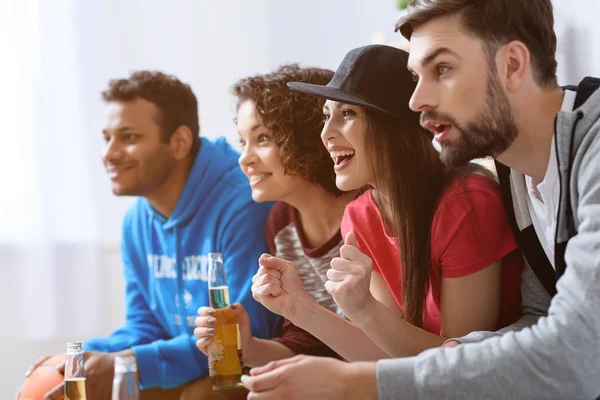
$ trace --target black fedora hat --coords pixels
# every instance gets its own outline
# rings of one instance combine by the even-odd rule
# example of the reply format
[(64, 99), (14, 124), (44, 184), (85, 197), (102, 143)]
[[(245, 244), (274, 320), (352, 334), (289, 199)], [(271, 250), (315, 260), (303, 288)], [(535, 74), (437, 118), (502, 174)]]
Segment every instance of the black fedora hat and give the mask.
[(369, 45), (353, 49), (347, 53), (328, 85), (320, 85), (297, 82), (288, 82), (288, 87), (297, 91), (314, 95), (336, 101), (365, 107), (380, 111), (386, 114), (405, 119), (419, 121), (419, 114), (411, 111), (408, 104), (416, 85), (410, 72), (407, 67), (408, 53), (400, 49), (384, 45)]

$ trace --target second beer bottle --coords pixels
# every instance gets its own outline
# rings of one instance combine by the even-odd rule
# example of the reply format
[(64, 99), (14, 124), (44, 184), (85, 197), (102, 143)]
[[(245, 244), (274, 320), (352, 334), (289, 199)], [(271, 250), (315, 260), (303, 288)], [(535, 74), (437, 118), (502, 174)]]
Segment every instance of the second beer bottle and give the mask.
[(77, 342), (69, 342), (67, 345), (66, 359), (64, 377), (64, 396), (65, 400), (86, 400), (86, 377), (85, 373), (83, 352), (81, 343)]
[(208, 349), (208, 356), (210, 375), (212, 377), (213, 389), (217, 390), (241, 387), (242, 364), (241, 350), (239, 346), (239, 329), (236, 317), (227, 308), (230, 304), (229, 292), (225, 272), (222, 253), (208, 253), (208, 273), (210, 305), (215, 311), (215, 317), (217, 321), (214, 338)]

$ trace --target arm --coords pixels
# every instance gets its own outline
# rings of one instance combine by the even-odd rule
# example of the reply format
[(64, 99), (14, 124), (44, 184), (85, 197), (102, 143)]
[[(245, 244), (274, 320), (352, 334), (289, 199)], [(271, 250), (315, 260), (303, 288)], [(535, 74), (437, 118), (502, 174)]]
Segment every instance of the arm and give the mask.
[(284, 359), (292, 357), (296, 355), (289, 347), (277, 341), (253, 338), (253, 342), (247, 351), (244, 351), (244, 364), (250, 367), (257, 367), (262, 366), (272, 361)]
[(140, 385), (143, 389), (158, 386), (166, 388), (174, 387), (207, 374), (207, 360), (202, 354), (195, 350), (194, 344), (189, 335), (182, 335), (172, 338), (161, 327), (150, 308), (140, 288), (140, 278), (137, 271), (142, 271), (148, 268), (145, 262), (136, 253), (132, 244), (129, 217), (129, 213), (125, 220), (121, 250), (124, 266), (124, 272), (126, 292), (126, 324), (107, 337), (91, 339), (83, 345), (86, 350), (116, 353), (129, 349), (134, 352), (138, 365), (138, 370), (140, 377)]
[(551, 297), (539, 281), (525, 259), (525, 263), (522, 275), (521, 286), (523, 316), (517, 322), (496, 331), (476, 331), (462, 337), (449, 339), (449, 341), (454, 341), (462, 344), (479, 342), (491, 337), (497, 336), (501, 336), (508, 332), (515, 331), (519, 331), (535, 324), (541, 316), (547, 316), (547, 312), (551, 301)]
[(276, 337), (273, 340), (287, 347), (294, 355), (301, 354), (327, 357), (340, 358), (340, 356), (333, 350), (318, 339), (305, 330), (295, 325), (289, 320), (285, 319), (283, 325), (283, 335)]
[[(321, 306), (312, 299), (306, 296), (297, 309), (297, 313), (290, 316), (292, 322), (296, 325), (309, 332), (331, 348), (341, 356), (350, 361), (359, 361), (376, 360), (390, 357), (387, 353), (374, 343), (360, 327)], [(382, 311), (391, 313), (385, 306), (378, 302), (375, 302), (380, 305)]]
[(116, 352), (131, 348), (132, 346), (150, 343), (158, 339), (164, 339), (168, 337), (166, 333), (156, 319), (140, 289), (140, 278), (137, 271), (147, 270), (147, 261), (137, 253), (132, 236), (133, 224), (139, 206), (137, 205), (128, 211), (123, 220), (121, 245), (120, 249), (123, 266), (123, 271), (125, 283), (125, 325), (117, 329), (107, 337), (93, 338), (82, 344), (85, 350), (104, 352)]
[(131, 348), (132, 346), (146, 344), (153, 342), (154, 340), (167, 338), (167, 334), (163, 330), (150, 310), (144, 297), (139, 288), (138, 279), (130, 259), (128, 246), (124, 244), (121, 250), (124, 267), (125, 289), (126, 319), (125, 325), (117, 329), (110, 336), (90, 339), (83, 344), (83, 348), (90, 351), (111, 352), (116, 352)]
[[(331, 348), (344, 358), (351, 359), (377, 359), (388, 356), (385, 352), (377, 347), (357, 326), (319, 305), (305, 292), (300, 278), (294, 266), (291, 262), (264, 254), (259, 261), (260, 267), (254, 279), (252, 291), (255, 298), (272, 311), (287, 318), (295, 325), (309, 332)], [(341, 336), (340, 332), (345, 332)]]
[(593, 145), (589, 148), (577, 174), (578, 180), (579, 205), (575, 212), (579, 223), (576, 235), (569, 241), (565, 256), (567, 267), (565, 273), (557, 283), (557, 293), (552, 300), (547, 317), (540, 317), (536, 324), (517, 332), (509, 332), (501, 337), (494, 337), (479, 343), (468, 344), (454, 348), (430, 350), (414, 358), (379, 361), (377, 369), (378, 388), (380, 400), (393, 399), (403, 396), (410, 398), (428, 397), (446, 399), (479, 398), (596, 398), (600, 393), (597, 364), (600, 357), (600, 314), (597, 309), (600, 302), (600, 262), (598, 245), (600, 241), (600, 175), (596, 157), (600, 150), (600, 135), (596, 135)]
[[(500, 262), (496, 262), (480, 271), (461, 278), (443, 279), (442, 286), (441, 310), (442, 314), (442, 334), (438, 335), (428, 332), (409, 323), (393, 312), (385, 305), (375, 300), (370, 307), (361, 311), (362, 316), (356, 323), (371, 339), (392, 357), (402, 357), (416, 355), (425, 350), (442, 345), (448, 335), (469, 332), (475, 329), (490, 329), (496, 326), (500, 300)], [(392, 297), (384, 282), (371, 284), (374, 298)], [(382, 279), (376, 272), (372, 277), (372, 281)]]
[[(424, 350), (442, 345), (446, 338), (417, 327), (404, 320), (386, 284), (378, 273), (371, 274), (372, 260), (357, 249), (354, 233), (350, 233), (346, 235), (345, 244), (340, 251), (340, 258), (335, 258), (327, 275), (329, 280), (326, 285), (336, 302), (344, 312), (370, 339), (369, 346), (363, 350), (352, 345), (357, 338), (348, 337), (349, 342), (342, 355), (353, 360), (371, 360), (374, 358), (366, 358), (366, 354), (376, 354), (371, 346), (383, 349), (385, 353), (394, 357), (402, 357), (417, 354)], [(488, 266), (468, 275), (450, 279), (443, 278), (441, 303), (442, 319), (442, 332), (457, 333), (468, 332), (475, 328), (493, 328), (496, 324), (499, 316), (501, 280), (500, 276), (501, 262), (497, 261)], [(302, 326), (328, 344), (341, 346), (346, 338), (326, 337), (327, 328), (320, 326), (326, 321), (317, 319), (315, 323)], [(306, 325), (311, 321), (304, 319), (298, 322)], [(383, 304), (375, 299), (381, 299), (388, 304)], [(367, 281), (370, 289), (365, 290)], [(339, 353), (340, 349), (334, 347)]]
[[(400, 356), (416, 354), (425, 349), (442, 345), (444, 338), (427, 332), (408, 323), (402, 319), (401, 312), (392, 300), (389, 290), (377, 273), (371, 281), (368, 275), (371, 261), (351, 243), (353, 235), (346, 237), (346, 244), (341, 251), (342, 258), (336, 258), (332, 263), (332, 269), (327, 272), (329, 280), (326, 285), (338, 304), (355, 323), (348, 321), (321, 307), (302, 291), (300, 282), (294, 267), (289, 263), (275, 258), (261, 259), (261, 266), (276, 269), (278, 273), (273, 275), (266, 273), (254, 285), (269, 285), (269, 279), (279, 280), (278, 284), (285, 292), (296, 293), (293, 307), (289, 307), (288, 316), (293, 323), (314, 335), (346, 359), (354, 361), (388, 358), (390, 354)], [(479, 273), (447, 283), (454, 291), (448, 290), (458, 296), (457, 292), (462, 290), (467, 302), (481, 300), (481, 305), (475, 317), (471, 314), (464, 316), (463, 324), (449, 324), (447, 329), (457, 331), (472, 321), (483, 327), (485, 323), (495, 324), (498, 305), (498, 301), (485, 301), (493, 297), (487, 292), (499, 284), (497, 277), (499, 265), (493, 265)], [(374, 297), (369, 294), (366, 301), (358, 300), (361, 305), (359, 313), (345, 311), (355, 308), (355, 300), (364, 296), (359, 297), (361, 282), (368, 282), (374, 292)], [(350, 268), (359, 268), (361, 275), (349, 270), (341, 271), (346, 267), (335, 267), (339, 263), (350, 264)], [(456, 307), (451, 309), (459, 309), (464, 306), (464, 301), (456, 301)], [(374, 299), (379, 298), (390, 303), (389, 307)], [(482, 288), (467, 288), (474, 284), (481, 284)], [(405, 336), (407, 340), (399, 340)], [(350, 282), (346, 279), (352, 277)]]
[(491, 330), (497, 327), (500, 313), (501, 301), (502, 278), (501, 274), (502, 262), (499, 260), (476, 272), (459, 278), (442, 278), (441, 295), (441, 309), (442, 327), (440, 336), (445, 339), (447, 337), (463, 335), (476, 330)]
[(126, 286), (126, 323), (107, 338), (93, 339), (85, 343), (84, 348), (88, 350), (96, 350), (106, 352), (117, 352), (129, 349), (134, 352), (138, 365), (138, 372), (140, 376), (140, 385), (142, 389), (160, 386), (164, 388), (175, 387), (208, 374), (206, 357), (195, 349), (194, 342), (189, 335), (184, 334), (173, 337), (165, 331), (155, 317), (143, 292), (141, 283), (149, 278), (143, 273), (149, 269), (144, 256), (135, 251), (133, 232), (137, 227), (131, 225), (132, 211), (126, 215), (124, 222), (121, 250), (124, 264), (124, 274)]
[(270, 363), (264, 367), (254, 368), (250, 371), (250, 376), (243, 376), (242, 381), (246, 387), (251, 392), (248, 398), (269, 400), (290, 399), (312, 399), (329, 400), (348, 399), (373, 400), (377, 399), (377, 391), (375, 373), (376, 363), (348, 363), (329, 358), (300, 355), (295, 357)]

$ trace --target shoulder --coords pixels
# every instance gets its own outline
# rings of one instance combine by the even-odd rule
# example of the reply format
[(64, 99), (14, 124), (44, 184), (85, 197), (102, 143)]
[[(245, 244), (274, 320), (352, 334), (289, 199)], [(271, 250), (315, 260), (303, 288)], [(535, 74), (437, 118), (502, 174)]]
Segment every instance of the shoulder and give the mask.
[(198, 168), (198, 171), (193, 171), (188, 179), (195, 179), (200, 184), (210, 182), (214, 187), (224, 189), (226, 195), (230, 190), (250, 193), (250, 190), (247, 178), (241, 170), (238, 163), (239, 154), (223, 136), (211, 141), (205, 138), (201, 138), (202, 142), (202, 147), (195, 163), (194, 169)]
[(369, 189), (347, 204), (344, 214), (344, 219), (348, 218), (352, 219), (355, 218), (359, 218), (363, 216), (374, 212), (378, 212), (376, 205), (373, 200), (372, 195), (372, 190)]
[(600, 162), (597, 155), (600, 151), (600, 117), (593, 124), (589, 130), (587, 130), (577, 149), (573, 162), (574, 168), (578, 168), (578, 178), (589, 178), (600, 174)]
[(501, 196), (500, 187), (498, 183), (490, 177), (477, 173), (467, 173), (456, 176), (447, 184), (442, 193), (438, 205), (438, 212), (449, 205), (462, 205), (467, 208), (471, 208), (473, 204), (488, 200), (501, 202)]
[(273, 207), (269, 213), (267, 219), (266, 228), (265, 228), (267, 236), (272, 238), (276, 236), (278, 232), (279, 232), (292, 222), (294, 221), (294, 208), (285, 202), (279, 201)]
[(264, 235), (264, 229), (267, 218), (273, 206), (273, 202), (255, 202), (252, 198), (251, 192), (247, 182), (245, 182), (243, 187), (237, 186), (235, 188), (224, 188), (222, 183), (220, 189), (221, 193), (216, 197), (211, 197), (211, 207), (215, 218), (221, 221), (220, 228), (231, 233), (234, 232), (253, 232), (259, 229)]
[(211, 197), (212, 207), (221, 209), (227, 215), (234, 218), (238, 215), (243, 215), (247, 216), (257, 212), (264, 220), (274, 204), (271, 202), (255, 202), (252, 197), (252, 192), (248, 180), (236, 164), (220, 176), (222, 177), (210, 188), (207, 188), (206, 195)]
[(126, 236), (137, 235), (138, 232), (145, 227), (146, 223), (150, 216), (151, 208), (146, 200), (142, 197), (138, 197), (125, 213), (123, 218), (122, 229), (122, 233), (124, 237)]
[(233, 189), (237, 189), (250, 191), (248, 179), (241, 170), (237, 164), (225, 171), (225, 172), (220, 183)]
[(372, 190), (368, 190), (347, 204), (343, 216), (341, 226), (342, 224), (342, 235), (343, 235), (354, 227), (369, 219), (369, 215), (378, 212), (377, 208), (372, 198)]
[(368, 190), (356, 198), (347, 205), (341, 223), (341, 234), (343, 238), (350, 231), (354, 231), (358, 240), (365, 232), (378, 232), (382, 230), (382, 223), (378, 208), (373, 199), (372, 194), (372, 190)]
[(432, 233), (437, 234), (444, 234), (453, 227), (459, 227), (464, 221), (470, 221), (473, 225), (480, 226), (484, 224), (497, 224), (499, 229), (503, 229), (507, 219), (498, 183), (494, 180), (484, 175), (470, 173), (455, 177), (452, 181), (448, 183), (441, 196), (432, 222)]
[(490, 177), (480, 173), (469, 172), (453, 177), (447, 184), (442, 194), (442, 199), (446, 198), (450, 198), (455, 195), (470, 192), (481, 192), (496, 196), (500, 196), (500, 190), (498, 182)]

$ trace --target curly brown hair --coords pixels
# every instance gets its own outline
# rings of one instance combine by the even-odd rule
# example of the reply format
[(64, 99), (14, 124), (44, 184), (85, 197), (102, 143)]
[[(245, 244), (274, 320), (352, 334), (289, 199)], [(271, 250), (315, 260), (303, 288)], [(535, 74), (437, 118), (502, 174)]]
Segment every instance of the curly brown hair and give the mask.
[(177, 128), (183, 125), (188, 127), (192, 133), (194, 142), (190, 154), (195, 155), (200, 148), (198, 106), (197, 99), (189, 85), (182, 82), (173, 75), (168, 75), (158, 71), (148, 71), (142, 70), (133, 72), (128, 78), (111, 80), (107, 89), (101, 93), (103, 98), (106, 102), (126, 102), (141, 98), (153, 103), (157, 107), (159, 114), (157, 118), (161, 131), (162, 140), (166, 144)]
[(333, 76), (333, 71), (317, 68), (301, 68), (296, 64), (282, 65), (272, 73), (253, 76), (239, 80), (232, 88), (232, 92), (237, 98), (236, 110), (247, 100), (254, 102), (261, 124), (270, 131), (281, 152), (281, 161), (287, 174), (300, 175), (312, 183), (337, 196), (343, 193), (336, 186), (332, 159), (320, 139), (324, 119), (322, 110), (325, 100), (317, 97), (290, 90), (287, 86), (288, 82), (295, 81), (323, 85), (329, 83)]

